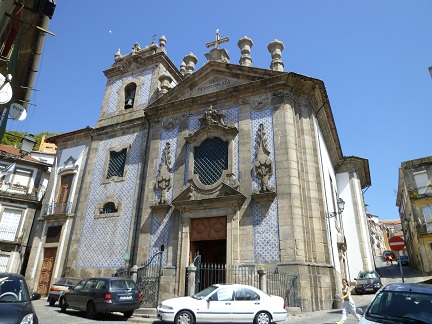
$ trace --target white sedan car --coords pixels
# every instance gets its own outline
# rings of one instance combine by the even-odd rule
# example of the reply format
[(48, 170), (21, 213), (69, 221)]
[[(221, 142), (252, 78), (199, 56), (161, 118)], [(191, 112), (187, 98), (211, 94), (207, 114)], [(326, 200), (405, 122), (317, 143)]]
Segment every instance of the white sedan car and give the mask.
[(210, 323), (247, 323), (266, 324), (285, 321), (287, 317), (284, 300), (278, 296), (269, 295), (258, 289), (248, 285), (232, 284), (215, 284), (194, 295), (193, 297), (181, 297), (165, 300), (157, 308), (157, 315), (160, 320), (177, 324)]

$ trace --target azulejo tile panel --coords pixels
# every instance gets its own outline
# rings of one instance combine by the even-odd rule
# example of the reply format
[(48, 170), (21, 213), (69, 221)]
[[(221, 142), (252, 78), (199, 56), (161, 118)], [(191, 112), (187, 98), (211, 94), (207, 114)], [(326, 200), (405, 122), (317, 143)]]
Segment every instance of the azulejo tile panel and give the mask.
[(150, 97), (151, 79), (154, 72), (154, 68), (152, 68), (144, 71), (140, 78), (142, 85), (140, 88), (138, 96), (138, 104), (141, 105), (146, 105), (149, 103)]
[(122, 84), (122, 80), (121, 79), (117, 79), (112, 81), (111, 90), (110, 94), (106, 111), (107, 114), (115, 113), (118, 102), (119, 94), (119, 90)]
[[(158, 217), (155, 213), (152, 214), (152, 218), (150, 238), (150, 243), (148, 257), (149, 259), (160, 250), (161, 245), (168, 246), (169, 244), (169, 233), (171, 216), (172, 210), (170, 210), (160, 225)], [(162, 156), (168, 142), (170, 144), (169, 155), (171, 163), (170, 165), (171, 184), (174, 184), (174, 175), (178, 137), (179, 128), (178, 126), (170, 130), (162, 129), (159, 149), (158, 158), (158, 170), (155, 179), (160, 175), (161, 170)], [(154, 204), (157, 204), (160, 198), (160, 190), (155, 190)], [(172, 201), (173, 185), (171, 187), (167, 195), (167, 199), (169, 203)], [(166, 265), (168, 255), (166, 249), (163, 254), (162, 263)]]
[[(77, 256), (75, 263), (75, 268), (110, 268), (115, 269), (124, 266), (123, 253), (128, 252), (132, 223), (135, 209), (136, 181), (139, 177), (138, 173), (141, 160), (141, 149), (143, 137), (141, 132), (139, 132), (112, 139), (101, 141), (99, 145), (95, 160), (95, 166), (91, 180), (87, 204), (84, 216), (83, 226)], [(129, 162), (127, 169), (127, 176), (125, 181), (116, 182), (112, 182), (108, 184), (102, 185), (102, 177), (104, 177), (105, 160), (109, 155), (110, 148), (131, 145), (130, 149)], [(97, 218), (94, 217), (97, 206), (108, 199), (115, 196), (121, 205), (121, 211), (120, 215), (115, 217)]]
[[(278, 201), (276, 197), (265, 215), (262, 210), (256, 202), (252, 200), (252, 207), (254, 231), (254, 242), (255, 262), (259, 263), (280, 262), (280, 256), (279, 228), (278, 219)], [(251, 115), (251, 168), (255, 161), (258, 148), (256, 139), (258, 133), (259, 125), (263, 124), (265, 129), (268, 148), (270, 152), (269, 158), (273, 161), (273, 174), (269, 180), (269, 185), (277, 189), (276, 180), (276, 168), (274, 156), (274, 150), (273, 113), (272, 106), (266, 109), (259, 111), (251, 110), (250, 117)], [(252, 191), (259, 189), (260, 181), (252, 172)]]

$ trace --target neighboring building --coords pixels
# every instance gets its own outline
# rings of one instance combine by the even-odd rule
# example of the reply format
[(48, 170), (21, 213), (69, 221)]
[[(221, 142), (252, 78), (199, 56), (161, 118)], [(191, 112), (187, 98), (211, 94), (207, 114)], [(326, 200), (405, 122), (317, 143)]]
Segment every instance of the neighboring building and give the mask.
[(41, 162), (47, 163), (51, 165), (54, 163), (56, 154), (56, 148), (55, 144), (51, 143), (46, 143), (46, 139), (44, 135), (41, 140), (41, 142), (39, 146), (39, 150), (30, 152), (31, 157), (40, 161)]
[(387, 249), (386, 244), (384, 233), (386, 227), (382, 225), (382, 223), (378, 220), (378, 216), (370, 214), (367, 214), (368, 218), (368, 222), (370, 233), (371, 241), (371, 245), (372, 251), (374, 256), (382, 256), (383, 252)]
[[(295, 286), (298, 291), (295, 301), (304, 311), (330, 309), (339, 299), (341, 278), (361, 268), (369, 268), (372, 260), (362, 189), (370, 186), (368, 160), (343, 156), (327, 93), (322, 81), (295, 73), (283, 72), (282, 42), (275, 40), (267, 47), (271, 57), (271, 70), (253, 67), (250, 52), (253, 42), (246, 37), (237, 42), (241, 52), (240, 65), (231, 64), (226, 50), (219, 47), (222, 40), (218, 33), (213, 48), (206, 55), (207, 63), (194, 73), (197, 58), (190, 52), (178, 70), (166, 54), (166, 37), (142, 49), (136, 42), (130, 54), (115, 53), (113, 65), (105, 72), (107, 83), (99, 119), (95, 126), (55, 136), (47, 140), (57, 145), (56, 159), (52, 170), (42, 216), (38, 224), (26, 278), (31, 286), (43, 293), (47, 290), (45, 273), (52, 272), (51, 282), (63, 275), (82, 277), (94, 275), (111, 276), (117, 269), (150, 262), (155, 254), (162, 253), (163, 272), (159, 299), (186, 294), (186, 269), (199, 253), (202, 263), (235, 266), (256, 271), (265, 268), (274, 273), (293, 273), (296, 279)], [(345, 201), (344, 211), (338, 209), (338, 197)], [(227, 271), (225, 282), (234, 280)], [(50, 232), (60, 233), (54, 241)]]
[(399, 209), (400, 218), (405, 236), (405, 240), (406, 246), (410, 260), (410, 265), (428, 275), (432, 274), (432, 185), (431, 181), (432, 173), (432, 156), (402, 162), (399, 171), (399, 176), (398, 191), (396, 203)]
[(49, 176), (48, 169), (51, 165), (37, 161), (29, 156), (22, 156), (19, 149), (13, 146), (0, 144), (0, 272), (12, 272), (24, 274), (30, 253), (32, 241), (32, 228), (35, 220), (39, 217), (42, 201)]

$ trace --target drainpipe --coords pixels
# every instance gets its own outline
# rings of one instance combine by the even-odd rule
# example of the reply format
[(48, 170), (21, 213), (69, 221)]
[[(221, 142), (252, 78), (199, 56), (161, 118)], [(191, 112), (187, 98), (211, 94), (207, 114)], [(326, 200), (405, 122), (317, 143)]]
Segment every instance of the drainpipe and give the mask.
[(91, 128), (89, 125), (87, 128), (91, 141), (88, 150), (84, 167), (81, 178), (81, 181), (77, 197), (78, 197), (74, 212), (74, 216), (72, 222), (71, 228), (68, 241), (67, 249), (65, 255), (65, 259), (63, 264), (62, 275), (60, 276), (64, 277), (66, 268), (68, 261), (70, 250), (70, 248), (73, 236), (76, 221), (78, 209), (80, 204), (79, 203), (81, 198), (81, 194), (83, 186), (84, 179), (86, 174), (91, 148), (92, 143), (93, 141), (93, 137), (91, 133), (90, 132)]
[(149, 144), (150, 132), (150, 121), (147, 113), (144, 109), (144, 115), (148, 123), (147, 136), (143, 155), (144, 157), (141, 171), (140, 180), (137, 203), (136, 208), (136, 218), (135, 225), (133, 231), (133, 237), (131, 247), (131, 258), (129, 266), (136, 264), (137, 256), (135, 255), (136, 251), (136, 244), (139, 227), (141, 222), (141, 218), (140, 211), (142, 204), (142, 198), (144, 194), (145, 188), (146, 175), (147, 165), (147, 153)]
[[(28, 87), (24, 98), (24, 104), (27, 109), (27, 104), (30, 100), (37, 72), (38, 72), (39, 65), (43, 51), (44, 43), (45, 45), (46, 32), (40, 30), (40, 34), (37, 41), (35, 52), (35, 54), (30, 71), (27, 87)], [(47, 30), (50, 20), (48, 16), (44, 15), (41, 22), (41, 26), (40, 26), (43, 30)]]

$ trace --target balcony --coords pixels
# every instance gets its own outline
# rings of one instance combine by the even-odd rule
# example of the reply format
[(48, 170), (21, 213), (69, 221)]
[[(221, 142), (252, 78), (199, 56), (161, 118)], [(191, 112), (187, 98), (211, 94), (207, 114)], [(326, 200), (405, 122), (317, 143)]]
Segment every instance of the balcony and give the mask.
[(39, 202), (42, 201), (46, 189), (44, 186), (40, 186), (37, 188), (30, 189), (29, 187), (15, 184), (0, 182), (0, 197), (5, 197), (15, 199), (22, 199), (31, 200)]
[(432, 223), (426, 224), (428, 223), (420, 223), (422, 224), (417, 224), (417, 231), (420, 236), (428, 236), (432, 235)]
[(408, 191), (409, 196), (411, 200), (417, 200), (425, 198), (429, 198), (432, 197), (432, 187), (430, 186), (425, 186), (427, 187), (410, 188)]
[(67, 202), (65, 203), (54, 203), (44, 204), (42, 210), (42, 216), (64, 216), (71, 215), (72, 211), (72, 202)]

